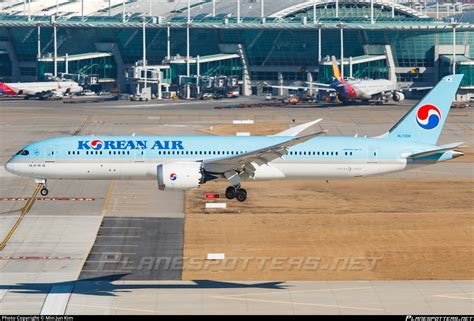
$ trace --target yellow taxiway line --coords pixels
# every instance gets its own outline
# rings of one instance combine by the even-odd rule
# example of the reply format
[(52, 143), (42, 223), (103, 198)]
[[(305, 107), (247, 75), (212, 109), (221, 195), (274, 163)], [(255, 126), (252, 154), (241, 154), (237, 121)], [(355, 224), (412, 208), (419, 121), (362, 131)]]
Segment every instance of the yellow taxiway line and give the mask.
[(0, 250), (3, 250), (6, 246), (11, 237), (21, 222), (24, 217), (29, 211), (34, 203), (36, 199), (37, 194), (38, 194), (42, 187), (42, 184), (37, 184), (36, 188), (31, 198), (29, 198), (25, 206), (22, 210), (21, 214), (5, 238), (0, 244)]

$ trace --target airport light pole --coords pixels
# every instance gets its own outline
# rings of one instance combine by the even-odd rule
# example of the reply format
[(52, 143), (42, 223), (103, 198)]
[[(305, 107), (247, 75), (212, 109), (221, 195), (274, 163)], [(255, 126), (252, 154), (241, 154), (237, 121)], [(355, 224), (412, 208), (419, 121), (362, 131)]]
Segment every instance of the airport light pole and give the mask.
[(336, 8), (336, 17), (339, 18), (339, 0), (336, 0), (335, 4)]
[(338, 24), (338, 25), (340, 28), (340, 39), (341, 57), (341, 78), (344, 79), (344, 36), (343, 27), (343, 23)]
[(149, 16), (152, 16), (152, 0), (149, 0)]
[(371, 0), (370, 5), (370, 18), (371, 24), (374, 24), (374, 5), (373, 0)]
[(456, 30), (457, 24), (454, 18), (451, 19), (451, 23), (453, 30), (453, 44), (452, 61), (453, 59), (452, 66), (452, 74), (455, 75), (456, 73)]
[(147, 66), (146, 43), (146, 19), (147, 18), (143, 17), (142, 28), (143, 28), (142, 32), (143, 36), (143, 62), (142, 64), (144, 72), (144, 90), (147, 90)]
[(264, 0), (261, 0), (261, 19), (263, 20), (265, 17), (264, 4)]
[(322, 59), (322, 26), (323, 25), (319, 24), (318, 33), (318, 66), (321, 61)]
[(81, 20), (85, 19), (84, 18), (84, 0), (81, 0)]
[(170, 24), (168, 21), (167, 28), (167, 60), (170, 61), (171, 59), (170, 37)]
[(190, 87), (189, 83), (190, 71), (190, 31), (191, 15), (191, 11), (190, 0), (188, 0), (187, 3), (187, 18), (186, 39), (186, 74), (188, 78), (187, 81), (188, 83), (186, 87), (186, 95), (187, 99), (190, 99)]
[(216, 15), (216, 0), (212, 0), (212, 16), (215, 17)]
[(197, 94), (199, 97), (200, 93), (200, 57), (198, 54), (196, 57), (196, 86)]
[(59, 0), (56, 0), (56, 16), (58, 16), (59, 10)]
[(395, 18), (395, 0), (393, 0), (392, 3), (392, 18)]
[(241, 14), (240, 9), (240, 0), (237, 0), (237, 23), (240, 23), (240, 18)]
[(125, 0), (123, 0), (122, 3), (122, 22), (125, 22), (125, 14), (126, 16), (125, 7)]
[(108, 15), (110, 18), (111, 14), (111, 0), (109, 0), (108, 5)]

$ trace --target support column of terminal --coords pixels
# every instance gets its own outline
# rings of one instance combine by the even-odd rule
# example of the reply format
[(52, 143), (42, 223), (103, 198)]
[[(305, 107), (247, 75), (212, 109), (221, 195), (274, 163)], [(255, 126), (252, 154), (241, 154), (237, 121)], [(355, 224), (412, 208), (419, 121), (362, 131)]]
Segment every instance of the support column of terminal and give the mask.
[(279, 96), (283, 96), (283, 90), (282, 85), (283, 87), (283, 76), (282, 72), (278, 72), (278, 81), (280, 88), (278, 88)]
[(54, 57), (53, 56), (54, 62), (54, 77), (57, 77), (58, 72), (57, 55), (57, 27), (55, 21), (53, 24), (53, 35), (54, 41), (53, 45)]
[(37, 27), (37, 59), (40, 59), (41, 57), (41, 27), (39, 24)]
[[(186, 38), (186, 73), (187, 77), (191, 77), (190, 76), (190, 30), (191, 14), (190, 9), (191, 11), (190, 4), (190, 0), (188, 0), (187, 13), (187, 17)], [(188, 78), (188, 82), (186, 86), (186, 99), (190, 99), (190, 91), (189, 78)]]
[(144, 72), (144, 87), (142, 90), (142, 92), (146, 94), (148, 98), (147, 78), (147, 61), (146, 42), (146, 20), (144, 17), (143, 22), (142, 28), (143, 44), (143, 62), (142, 64)]

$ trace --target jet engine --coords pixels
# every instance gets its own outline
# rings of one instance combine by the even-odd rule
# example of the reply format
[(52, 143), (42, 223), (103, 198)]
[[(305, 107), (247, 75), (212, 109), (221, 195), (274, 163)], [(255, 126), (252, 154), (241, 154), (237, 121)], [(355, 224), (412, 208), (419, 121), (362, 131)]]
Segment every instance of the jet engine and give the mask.
[(198, 162), (172, 162), (174, 163), (161, 164), (157, 166), (157, 174), (158, 186), (160, 190), (185, 190), (199, 187), (205, 180), (202, 167), (202, 163)]
[(405, 99), (405, 95), (401, 92), (395, 92), (392, 97), (394, 101), (399, 102), (404, 101)]

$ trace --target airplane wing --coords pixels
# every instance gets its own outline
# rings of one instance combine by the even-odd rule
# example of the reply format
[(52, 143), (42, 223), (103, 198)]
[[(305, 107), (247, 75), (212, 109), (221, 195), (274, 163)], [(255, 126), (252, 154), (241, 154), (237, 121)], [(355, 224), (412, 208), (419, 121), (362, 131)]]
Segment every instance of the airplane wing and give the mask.
[(299, 135), (301, 132), (310, 127), (318, 123), (323, 119), (321, 118), (314, 121), (305, 123), (288, 129), (279, 133), (270, 136), (285, 136), (283, 137), (295, 136)]
[(217, 174), (223, 174), (230, 173), (235, 175), (244, 172), (250, 176), (255, 172), (256, 168), (253, 164), (260, 166), (268, 163), (275, 159), (282, 157), (288, 153), (288, 148), (305, 142), (313, 138), (324, 134), (327, 131), (322, 131), (312, 134), (289, 139), (281, 143), (263, 148), (258, 150), (251, 151), (243, 154), (223, 158), (206, 160), (203, 161), (203, 167), (206, 172)]
[(308, 90), (311, 88), (307, 87), (291, 86), (271, 86), (269, 87), (276, 88), (284, 89), (297, 90)]
[[(332, 88), (323, 87), (325, 88), (317, 87), (310, 88), (312, 87), (294, 86), (270, 86), (273, 88), (287, 89), (294, 90), (302, 90), (309, 91), (307, 90), (322, 91), (335, 92), (336, 90)], [(330, 85), (323, 84), (319, 84), (317, 85), (323, 85), (328, 86)], [(311, 83), (314, 85), (317, 83)]]
[(316, 86), (321, 87), (331, 87), (331, 85), (327, 84), (312, 82), (306, 82), (307, 84)]
[(433, 86), (428, 86), (430, 87), (417, 87), (409, 88), (405, 88), (399, 89), (403, 92), (408, 91), (408, 92), (415, 91), (420, 91), (429, 90), (433, 88)]

